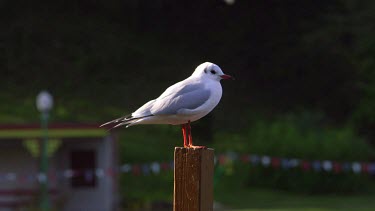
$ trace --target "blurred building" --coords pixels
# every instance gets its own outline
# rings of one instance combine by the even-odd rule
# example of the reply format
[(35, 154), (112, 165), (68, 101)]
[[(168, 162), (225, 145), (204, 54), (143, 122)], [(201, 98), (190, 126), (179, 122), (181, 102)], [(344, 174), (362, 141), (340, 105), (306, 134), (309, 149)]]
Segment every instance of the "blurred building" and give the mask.
[[(49, 158), (48, 187), (51, 207), (60, 210), (79, 211), (83, 210), (100, 211), (115, 210), (118, 196), (116, 167), (118, 167), (115, 135), (94, 125), (72, 124), (57, 124), (49, 126), (48, 154)], [(39, 182), (42, 176), (39, 172), (40, 162), (40, 145), (43, 132), (38, 125), (0, 125), (0, 210), (11, 210), (23, 207), (34, 208), (39, 206), (40, 196)]]

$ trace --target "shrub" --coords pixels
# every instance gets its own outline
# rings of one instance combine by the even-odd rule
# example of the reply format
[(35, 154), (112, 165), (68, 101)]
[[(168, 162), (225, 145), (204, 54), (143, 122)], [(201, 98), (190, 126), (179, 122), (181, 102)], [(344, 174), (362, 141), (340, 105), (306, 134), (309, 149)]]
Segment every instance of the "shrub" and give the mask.
[[(301, 113), (303, 114), (291, 114), (283, 116), (270, 120), (258, 119), (254, 121), (246, 132), (235, 134), (226, 133), (218, 134), (215, 138), (215, 147), (217, 151), (222, 152), (229, 150), (229, 149), (241, 153), (246, 153), (279, 157), (296, 158), (308, 160), (363, 161), (371, 160), (374, 156), (374, 150), (360, 137), (356, 133), (350, 126), (336, 127), (330, 125), (324, 122), (323, 115), (317, 114)], [(249, 174), (246, 183), (253, 186), (272, 187), (283, 189), (310, 193), (331, 192), (353, 192), (364, 191), (371, 181), (369, 177), (365, 175), (356, 175), (353, 173), (342, 173), (338, 174), (327, 172), (302, 171), (301, 168), (291, 169), (276, 169), (259, 165), (249, 168)]]

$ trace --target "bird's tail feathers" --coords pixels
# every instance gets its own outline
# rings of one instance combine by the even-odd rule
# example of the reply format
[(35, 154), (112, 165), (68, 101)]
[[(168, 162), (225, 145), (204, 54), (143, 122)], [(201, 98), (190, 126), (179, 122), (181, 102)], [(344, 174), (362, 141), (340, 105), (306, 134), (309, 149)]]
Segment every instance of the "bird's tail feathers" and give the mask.
[(99, 126), (102, 127), (108, 125), (114, 125), (114, 124), (116, 125), (109, 129), (109, 130), (125, 125), (126, 125), (126, 128), (131, 126), (142, 119), (148, 117), (152, 116), (154, 115), (150, 115), (139, 117), (133, 117), (132, 115), (128, 115), (111, 121), (105, 123)]
[(126, 116), (125, 116), (112, 120), (101, 125), (98, 127), (102, 127), (110, 124), (114, 124), (128, 120), (132, 119), (133, 117), (131, 114)]

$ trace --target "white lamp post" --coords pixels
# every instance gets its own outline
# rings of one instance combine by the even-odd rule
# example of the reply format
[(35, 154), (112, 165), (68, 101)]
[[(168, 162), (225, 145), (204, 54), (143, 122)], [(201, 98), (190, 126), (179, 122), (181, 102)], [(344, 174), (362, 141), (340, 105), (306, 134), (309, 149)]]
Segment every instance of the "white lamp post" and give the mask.
[(38, 110), (43, 113), (47, 113), (52, 109), (53, 105), (53, 98), (49, 92), (44, 90), (39, 93), (36, 100), (36, 105)]
[(48, 211), (50, 206), (49, 204), (48, 189), (48, 175), (47, 177), (48, 169), (48, 157), (47, 153), (48, 137), (48, 125), (49, 111), (52, 109), (53, 105), (53, 99), (51, 95), (46, 91), (41, 91), (38, 95), (36, 99), (36, 104), (37, 108), (41, 114), (41, 126), (44, 135), (43, 138), (41, 149), (41, 161), (40, 168), (41, 172), (39, 175), (39, 181), (41, 185), (41, 202), (40, 206), (42, 211)]

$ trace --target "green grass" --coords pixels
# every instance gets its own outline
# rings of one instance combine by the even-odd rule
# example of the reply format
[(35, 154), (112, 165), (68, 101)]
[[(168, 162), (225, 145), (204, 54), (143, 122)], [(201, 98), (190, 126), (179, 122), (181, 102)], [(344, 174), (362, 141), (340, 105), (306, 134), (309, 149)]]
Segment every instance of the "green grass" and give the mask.
[(296, 193), (278, 190), (249, 187), (246, 183), (246, 169), (242, 169), (240, 175), (238, 172), (235, 174), (222, 176), (215, 187), (215, 200), (224, 206), (224, 210), (243, 211), (253, 211), (257, 210), (264, 211), (297, 211), (302, 210), (315, 211), (335, 211), (342, 210), (346, 211), (353, 210), (358, 211), (375, 210), (375, 193), (373, 192), (358, 194), (328, 194), (312, 195), (301, 193)]
[(281, 191), (258, 189), (244, 189), (240, 190), (236, 189), (237, 190), (227, 190), (225, 194), (220, 193), (216, 200), (224, 204), (225, 207), (230, 207), (225, 210), (247, 211), (254, 210), (268, 210), (273, 211), (280, 210), (284, 211), (291, 210), (297, 211), (298, 210), (320, 210), (325, 211), (348, 210), (354, 210), (358, 211), (363, 210), (375, 210), (375, 204), (374, 200), (375, 195), (371, 194), (365, 195), (352, 195), (348, 196), (342, 195), (300, 195)]

